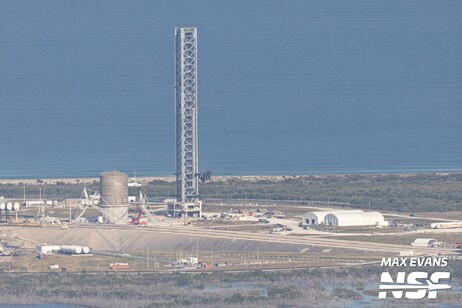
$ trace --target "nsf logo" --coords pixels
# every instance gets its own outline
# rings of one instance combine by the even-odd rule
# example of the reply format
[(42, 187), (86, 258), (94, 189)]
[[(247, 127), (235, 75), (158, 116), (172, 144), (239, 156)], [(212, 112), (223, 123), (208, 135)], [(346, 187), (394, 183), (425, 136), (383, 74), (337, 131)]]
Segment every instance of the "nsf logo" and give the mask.
[[(450, 272), (433, 272), (430, 276), (427, 272), (419, 271), (409, 272), (406, 278), (406, 272), (398, 272), (395, 281), (389, 272), (382, 272), (379, 290), (378, 298), (385, 299), (389, 294), (396, 299), (406, 298), (407, 299), (422, 299), (427, 296), (430, 299), (434, 299), (437, 297), (438, 291), (443, 290), (451, 289), (450, 284), (442, 283), (441, 280), (450, 278)], [(409, 259), (405, 258), (390, 259), (382, 259), (382, 266), (421, 266), (438, 264), (440, 266), (447, 266), (447, 258), (441, 258), (437, 259), (429, 258), (424, 259), (414, 258)]]
[[(434, 272), (428, 280), (428, 273), (424, 272), (411, 272), (407, 277), (406, 284), (405, 282), (406, 272), (398, 272), (396, 281), (393, 280), (389, 272), (383, 272), (381, 276), (381, 283), (379, 290), (378, 298), (383, 299), (387, 297), (388, 292), (390, 292), (394, 298), (399, 299), (403, 297), (403, 293), (405, 294), (405, 298), (410, 299), (422, 299), (428, 294), (428, 299), (433, 299), (437, 297), (438, 290), (450, 289), (451, 285), (440, 283), (440, 279), (450, 279), (450, 272)], [(419, 279), (425, 280), (426, 284), (419, 282)]]

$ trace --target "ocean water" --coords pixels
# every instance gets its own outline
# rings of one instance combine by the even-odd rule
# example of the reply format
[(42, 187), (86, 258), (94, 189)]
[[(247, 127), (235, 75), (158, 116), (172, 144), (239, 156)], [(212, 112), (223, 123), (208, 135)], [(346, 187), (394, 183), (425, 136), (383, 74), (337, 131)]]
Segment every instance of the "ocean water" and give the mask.
[(117, 169), (143, 176), (166, 176), (174, 173), (174, 118), (173, 27), (198, 26), (198, 84), (200, 169), (224, 175), (366, 172), (449, 171), (462, 169), (462, 1), (373, 1), (367, 0), (267, 1), (263, 0), (211, 1), (68, 1), (62, 0), (26, 1), (2, 0), (0, 6), (0, 178), (96, 176), (102, 170)]

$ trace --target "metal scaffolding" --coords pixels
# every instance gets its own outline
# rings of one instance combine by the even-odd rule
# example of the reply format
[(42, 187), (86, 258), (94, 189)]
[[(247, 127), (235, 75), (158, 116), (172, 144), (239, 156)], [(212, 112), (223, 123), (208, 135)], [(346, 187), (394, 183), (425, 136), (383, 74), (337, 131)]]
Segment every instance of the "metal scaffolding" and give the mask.
[(199, 196), (198, 163), (198, 142), (197, 119), (197, 28), (175, 28), (175, 93), (176, 117), (176, 194), (177, 202), (187, 203), (197, 201)]

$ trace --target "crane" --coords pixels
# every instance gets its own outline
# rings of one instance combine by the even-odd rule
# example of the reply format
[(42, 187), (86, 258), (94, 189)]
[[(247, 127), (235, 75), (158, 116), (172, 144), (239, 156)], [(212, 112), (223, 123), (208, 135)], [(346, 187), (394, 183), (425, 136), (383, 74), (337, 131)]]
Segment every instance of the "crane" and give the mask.
[[(80, 200), (77, 204), (77, 206), (81, 211), (79, 215), (73, 221), (80, 222), (87, 208), (96, 204), (97, 198), (96, 199), (97, 192), (95, 191), (87, 190), (87, 189), (85, 186), (81, 195)], [(93, 195), (89, 196), (88, 191), (93, 192)]]
[[(83, 192), (82, 192), (80, 201), (77, 203), (77, 207), (81, 210), (80, 214), (73, 220), (76, 222), (82, 222), (82, 217), (87, 209), (91, 207), (97, 210), (102, 214), (104, 215), (104, 211), (101, 207), (97, 205), (102, 198), (98, 192), (96, 191), (91, 190), (87, 189), (84, 186)], [(118, 218), (127, 223), (130, 223), (125, 218), (117, 216), (117, 218)], [(89, 195), (88, 191), (89, 192), (94, 194)], [(100, 196), (99, 198), (97, 197)]]
[(140, 225), (146, 225), (148, 224), (144, 222), (140, 222), (141, 217), (143, 213), (145, 214), (147, 219), (149, 223), (154, 223), (155, 221), (154, 215), (151, 212), (147, 207), (148, 205), (149, 207), (148, 200), (148, 196), (141, 191), (140, 190), (139, 195), (140, 202), (137, 206), (137, 214), (132, 220), (129, 224)]
[(145, 222), (140, 222), (141, 217), (143, 213), (143, 211), (140, 205), (137, 205), (137, 214), (130, 222), (130, 224), (137, 225), (143, 225), (148, 224)]

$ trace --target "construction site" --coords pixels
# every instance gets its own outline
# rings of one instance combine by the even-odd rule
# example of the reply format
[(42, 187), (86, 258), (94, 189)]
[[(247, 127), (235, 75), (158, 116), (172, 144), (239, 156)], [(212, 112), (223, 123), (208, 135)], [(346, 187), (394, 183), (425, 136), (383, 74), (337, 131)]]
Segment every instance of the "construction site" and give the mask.
[[(275, 270), (279, 269), (298, 268), (360, 266), (377, 263), (384, 257), (411, 256), (446, 256), (452, 258), (460, 258), (462, 222), (458, 219), (403, 214), (385, 210), (381, 212), (368, 209), (349, 208), (348, 205), (332, 202), (292, 203), (278, 200), (203, 199), (200, 193), (200, 185), (214, 180), (211, 171), (200, 172), (199, 168), (197, 104), (197, 28), (176, 28), (174, 33), (175, 49), (175, 110), (176, 144), (175, 197), (167, 198), (146, 195), (136, 178), (130, 180), (126, 172), (106, 171), (93, 181), (99, 182), (99, 190), (90, 189), (81, 184), (81, 198), (64, 197), (47, 199), (40, 193), (38, 198), (29, 198), (24, 196), (0, 197), (0, 270), (11, 272), (39, 272), (58, 271), (62, 272), (147, 271), (243, 271), (255, 269)], [(129, 187), (137, 193), (129, 196)]]
[(135, 183), (123, 172), (111, 171), (100, 173), (100, 191), (83, 188), (81, 197), (58, 200), (36, 199), (3, 199), (0, 206), (2, 216), (0, 226), (0, 269), (12, 272), (82, 271), (93, 272), (118, 271), (235, 271), (259, 269), (275, 270), (279, 269), (296, 268), (359, 266), (377, 263), (382, 257), (413, 256), (446, 256), (452, 258), (460, 258), (460, 240), (461, 224), (458, 220), (390, 212), (381, 213), (372, 211), (335, 207), (335, 203), (326, 204), (313, 202), (308, 206), (265, 200), (204, 200), (197, 206), (202, 210), (194, 217), (182, 210), (172, 213), (171, 204), (182, 204), (172, 199), (157, 200), (146, 195), (137, 187), (138, 195), (128, 196), (129, 183)]

